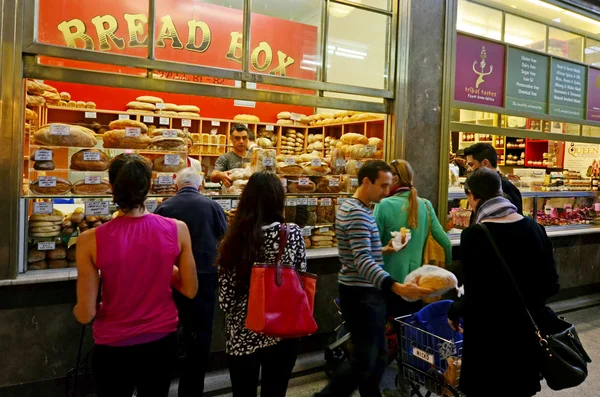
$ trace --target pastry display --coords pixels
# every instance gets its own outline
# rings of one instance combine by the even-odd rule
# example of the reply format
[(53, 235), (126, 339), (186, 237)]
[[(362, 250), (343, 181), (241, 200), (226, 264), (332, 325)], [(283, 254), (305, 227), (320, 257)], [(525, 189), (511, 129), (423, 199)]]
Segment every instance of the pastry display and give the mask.
[(103, 148), (108, 148), (140, 149), (147, 149), (152, 140), (148, 135), (143, 133), (135, 134), (128, 133), (123, 129), (118, 130), (111, 130), (103, 134)]
[(106, 180), (102, 180), (98, 183), (90, 183), (84, 179), (74, 183), (71, 190), (73, 194), (80, 195), (103, 195), (111, 193), (111, 188), (109, 182)]
[[(93, 147), (97, 145), (97, 140), (93, 131), (87, 128), (75, 125), (71, 125), (59, 123), (55, 123), (50, 125), (44, 125), (33, 134), (33, 143), (38, 145), (57, 146), (82, 147)], [(60, 132), (61, 136), (54, 130), (52, 126), (63, 126)]]
[[(54, 177), (41, 177), (30, 183), (29, 188), (33, 193), (43, 195), (62, 195), (67, 193), (72, 189), (72, 184), (67, 180), (62, 178)], [(46, 178), (50, 178), (49, 180)]]
[(109, 127), (110, 130), (119, 130), (124, 129), (128, 127), (136, 128), (140, 128), (140, 132), (143, 133), (148, 133), (148, 126), (145, 124), (141, 122), (133, 120), (127, 119), (125, 120), (117, 120), (110, 122)]
[(107, 170), (110, 164), (110, 158), (103, 151), (96, 149), (86, 149), (73, 154), (71, 158), (70, 169), (80, 171), (103, 171)]

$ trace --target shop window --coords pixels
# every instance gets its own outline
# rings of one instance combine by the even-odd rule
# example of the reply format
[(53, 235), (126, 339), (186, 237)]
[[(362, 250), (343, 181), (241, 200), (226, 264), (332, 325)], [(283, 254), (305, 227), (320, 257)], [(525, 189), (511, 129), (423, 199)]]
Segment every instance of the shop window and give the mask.
[(585, 63), (595, 66), (600, 66), (600, 41), (595, 40), (587, 38), (586, 40), (586, 44), (584, 52), (585, 58)]
[(511, 44), (540, 51), (545, 51), (546, 45), (546, 25), (509, 14), (507, 14), (506, 17), (504, 41)]
[(584, 37), (562, 30), (551, 27), (549, 29), (549, 35), (548, 52), (549, 54), (563, 57), (573, 60), (581, 62), (583, 54), (583, 49)]
[(458, 5), (457, 30), (463, 32), (485, 37), (496, 40), (502, 40), (502, 13), (498, 10), (475, 4), (466, 0), (459, 0)]
[(387, 45), (390, 29), (391, 19), (384, 15), (353, 8), (350, 8), (350, 12), (341, 16), (335, 16), (334, 10), (348, 9), (349, 7), (337, 4), (331, 3), (330, 7), (331, 13), (329, 24), (327, 47), (327, 81), (337, 83), (380, 89), (386, 88), (387, 74), (388, 67), (386, 59)]

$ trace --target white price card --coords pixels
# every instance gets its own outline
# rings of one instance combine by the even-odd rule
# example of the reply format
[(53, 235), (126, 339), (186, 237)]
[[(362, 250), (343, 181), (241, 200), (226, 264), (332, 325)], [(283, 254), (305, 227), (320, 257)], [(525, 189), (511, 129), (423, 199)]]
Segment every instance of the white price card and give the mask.
[(143, 116), (143, 122), (148, 123), (152, 123), (154, 121), (154, 117), (152, 116)]
[(37, 247), (38, 250), (41, 251), (53, 250), (56, 248), (56, 244), (53, 240), (52, 242), (38, 242)]
[(162, 175), (158, 176), (158, 185), (173, 185), (173, 176), (171, 175)]
[(159, 120), (159, 124), (162, 125), (169, 125), (169, 118), (164, 117), (160, 117)]
[(327, 233), (329, 232), (329, 228), (327, 227), (321, 227), (319, 230), (320, 233)]
[(222, 209), (226, 211), (231, 210), (232, 204), (231, 205), (231, 200), (225, 199), (221, 199), (217, 200), (214, 201), (216, 201), (218, 205), (220, 205)]
[(182, 119), (181, 122), (182, 127), (191, 127), (191, 120), (189, 119)]
[(53, 151), (44, 149), (40, 149), (35, 151), (34, 156), (34, 160), (37, 161), (51, 161), (53, 158)]
[(286, 157), (284, 160), (285, 164), (288, 165), (295, 165), (296, 163), (295, 159), (291, 157)]
[(211, 121), (211, 126), (216, 127), (220, 126), (222, 124), (218, 121)]
[(155, 105), (156, 109), (160, 110), (164, 110), (166, 107), (165, 103), (156, 103)]
[(339, 178), (331, 178), (329, 181), (329, 186), (336, 187), (338, 187), (340, 185), (340, 181)]
[(291, 120), (296, 121), (300, 121), (302, 117), (302, 115), (300, 114), (295, 113), (291, 113)]
[(109, 214), (109, 201), (98, 201), (95, 200), (91, 201), (85, 201), (85, 216), (100, 216)]
[(238, 207), (239, 201), (240, 200), (232, 200), (231, 203), (231, 207), (232, 209), (236, 209)]
[(180, 161), (180, 156), (176, 154), (168, 154), (164, 156), (164, 164), (170, 166), (174, 166), (179, 165)]
[(274, 131), (274, 126), (272, 125), (267, 125), (266, 127), (266, 131)]
[(141, 134), (141, 129), (138, 127), (126, 127), (126, 136), (129, 137), (139, 137)]
[(297, 198), (296, 201), (298, 206), (307, 206), (308, 204), (308, 198)]
[(297, 204), (297, 200), (291, 198), (286, 200), (286, 204), (284, 205), (291, 207), (295, 207)]
[(52, 214), (53, 212), (53, 203), (51, 202), (35, 202), (34, 204), (33, 213), (36, 214)]
[(119, 114), (118, 116), (118, 120), (130, 120), (130, 116), (126, 114)]
[(308, 201), (308, 206), (317, 206), (318, 204), (318, 198), (309, 198)]
[(322, 164), (322, 160), (319, 158), (314, 158), (316, 159), (312, 159), (311, 164), (314, 167), (320, 167)]
[(50, 135), (67, 136), (71, 135), (70, 134), (70, 127), (69, 125), (57, 124), (51, 124), (50, 127)]
[(309, 226), (308, 226), (301, 229), (301, 233), (303, 237), (309, 237), (311, 236), (311, 232), (312, 228)]
[(359, 185), (358, 182), (358, 178), (351, 178), (350, 183), (351, 181), (351, 186), (353, 187), (357, 187)]
[(355, 167), (357, 168), (355, 169), (360, 169), (362, 167), (363, 163), (362, 161), (357, 161)]
[(85, 176), (84, 179), (84, 183), (87, 184), (93, 185), (94, 184), (100, 184), (101, 182), (101, 176)]
[(85, 112), (85, 118), (92, 119), (96, 119), (97, 117), (97, 116), (96, 112)]
[(158, 201), (156, 200), (147, 200), (145, 203), (145, 207), (149, 212), (154, 213), (158, 205)]
[(100, 152), (89, 152), (87, 151), (83, 153), (83, 160), (86, 161), (100, 161)]
[(297, 183), (301, 186), (308, 186), (310, 181), (310, 179), (308, 178), (302, 177), (304, 178), (299, 178), (299, 183)]
[(346, 161), (345, 159), (337, 158), (336, 161), (335, 166), (338, 167), (345, 167), (346, 165)]
[(322, 206), (332, 206), (332, 199), (330, 198), (322, 198), (320, 204)]
[(162, 135), (163, 137), (168, 138), (177, 138), (177, 130), (171, 129), (164, 129)]
[(287, 180), (286, 178), (282, 178), (280, 179), (283, 187), (287, 187)]
[(39, 187), (56, 187), (57, 182), (57, 178), (54, 176), (51, 177), (47, 176), (40, 176), (39, 179)]
[(273, 167), (274, 165), (274, 158), (270, 157), (265, 157), (262, 159), (262, 163), (264, 167)]

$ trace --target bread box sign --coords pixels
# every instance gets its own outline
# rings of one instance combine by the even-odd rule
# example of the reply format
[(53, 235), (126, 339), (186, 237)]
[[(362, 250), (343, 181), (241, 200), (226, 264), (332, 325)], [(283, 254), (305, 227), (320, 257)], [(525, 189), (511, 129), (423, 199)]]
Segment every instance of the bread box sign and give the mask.
[(85, 216), (94, 216), (109, 215), (109, 201), (85, 201)]

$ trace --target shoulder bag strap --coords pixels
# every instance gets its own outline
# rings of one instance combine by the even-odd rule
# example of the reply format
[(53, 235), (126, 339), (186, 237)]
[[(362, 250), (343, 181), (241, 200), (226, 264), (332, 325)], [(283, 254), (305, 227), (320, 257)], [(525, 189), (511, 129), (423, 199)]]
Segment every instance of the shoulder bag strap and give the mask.
[(432, 232), (432, 217), (431, 212), (428, 206), (426, 201), (422, 198), (421, 199), (426, 208), (427, 214), (428, 230), (428, 234), (429, 236)]
[(289, 230), (286, 223), (280, 224), (279, 237), (279, 248), (277, 256), (275, 261), (276, 269), (275, 276), (276, 274), (276, 285), (281, 287), (282, 283), (282, 276), (281, 259), (283, 256), (287, 243), (289, 234)]
[(524, 299), (515, 280), (514, 279), (506, 261), (500, 251), (494, 239), (489, 230), (484, 223), (480, 223), (479, 225), (486, 235), (500, 262), (508, 275), (513, 288), (516, 292), (522, 305), (525, 310), (530, 321), (537, 336), (542, 340), (542, 337), (539, 329), (535, 321), (528, 310)]

